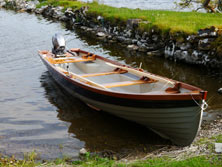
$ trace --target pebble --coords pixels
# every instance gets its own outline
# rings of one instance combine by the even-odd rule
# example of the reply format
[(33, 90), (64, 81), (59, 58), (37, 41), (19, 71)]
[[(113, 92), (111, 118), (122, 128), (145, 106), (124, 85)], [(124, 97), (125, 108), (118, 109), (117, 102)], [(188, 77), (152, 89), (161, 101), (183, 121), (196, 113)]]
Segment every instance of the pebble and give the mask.
[(85, 148), (81, 148), (83, 149), (80, 149), (79, 154), (83, 155), (87, 153), (87, 150)]

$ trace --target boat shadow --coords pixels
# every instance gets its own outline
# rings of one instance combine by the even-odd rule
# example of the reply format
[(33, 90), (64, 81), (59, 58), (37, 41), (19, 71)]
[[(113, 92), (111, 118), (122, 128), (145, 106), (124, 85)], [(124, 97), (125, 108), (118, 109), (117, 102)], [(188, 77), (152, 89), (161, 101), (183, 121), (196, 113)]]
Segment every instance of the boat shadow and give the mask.
[(85, 143), (85, 148), (91, 152), (98, 152), (106, 154), (110, 154), (117, 153), (122, 156), (128, 156), (129, 154), (136, 153), (134, 154), (152, 152), (171, 144), (169, 140), (166, 140), (144, 127), (135, 123), (116, 117), (101, 111), (97, 111), (89, 107), (81, 101), (71, 95), (60, 87), (50, 75), (48, 72), (44, 72), (40, 79), (41, 85), (45, 90), (45, 96), (51, 104), (57, 108), (58, 115), (57, 116), (60, 120), (71, 123), (68, 129), (68, 133), (75, 138), (76, 138)]

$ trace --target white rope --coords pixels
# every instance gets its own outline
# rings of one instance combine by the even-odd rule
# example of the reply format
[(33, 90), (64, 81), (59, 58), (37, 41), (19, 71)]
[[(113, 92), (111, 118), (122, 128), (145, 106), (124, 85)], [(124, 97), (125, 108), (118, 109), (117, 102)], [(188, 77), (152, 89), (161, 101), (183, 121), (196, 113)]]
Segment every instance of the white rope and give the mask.
[(191, 96), (195, 103), (200, 107), (202, 111), (206, 110), (208, 108), (208, 104), (207, 103), (203, 98), (202, 103), (203, 104), (199, 104), (193, 97), (191, 93)]

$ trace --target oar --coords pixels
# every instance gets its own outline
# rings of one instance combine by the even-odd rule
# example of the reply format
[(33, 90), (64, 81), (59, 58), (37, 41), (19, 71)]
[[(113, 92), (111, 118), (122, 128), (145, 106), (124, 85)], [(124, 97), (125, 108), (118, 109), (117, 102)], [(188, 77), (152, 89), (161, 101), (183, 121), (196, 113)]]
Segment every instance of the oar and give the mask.
[(171, 81), (161, 77), (154, 75), (150, 74), (140, 71), (136, 70), (132, 68), (120, 66), (110, 63), (106, 62), (107, 65), (118, 68), (125, 70), (126, 70), (131, 73), (137, 75), (139, 75), (141, 77), (146, 76), (151, 78), (152, 79), (159, 80), (157, 81), (167, 82), (173, 85), (174, 87), (175, 83), (176, 82)]

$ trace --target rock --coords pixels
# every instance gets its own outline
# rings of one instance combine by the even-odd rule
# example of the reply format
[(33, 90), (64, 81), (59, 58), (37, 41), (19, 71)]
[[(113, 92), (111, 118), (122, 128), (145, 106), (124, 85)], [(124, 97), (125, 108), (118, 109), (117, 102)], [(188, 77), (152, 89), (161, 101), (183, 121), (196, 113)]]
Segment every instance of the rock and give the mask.
[(212, 40), (208, 38), (204, 38), (206, 39), (199, 40), (198, 45), (198, 49), (201, 50), (205, 50), (206, 51), (211, 49), (211, 45), (209, 44), (213, 41)]
[(35, 0), (36, 1), (27, 1), (26, 8), (27, 11), (32, 12), (36, 9), (36, 5), (39, 4), (39, 1)]
[(157, 42), (159, 37), (157, 37), (159, 36), (155, 34), (153, 35), (152, 36), (152, 40), (155, 42)]
[(210, 28), (200, 29), (198, 32), (198, 36), (201, 37), (217, 37), (218, 33), (217, 35), (217, 29), (213, 26)]
[(218, 93), (222, 94), (222, 88), (219, 88), (218, 91)]
[(188, 36), (186, 40), (192, 43), (196, 41), (196, 36), (195, 35), (191, 35), (189, 36)]
[(184, 51), (190, 49), (191, 48), (191, 44), (190, 43), (186, 43), (178, 44), (177, 42), (177, 47), (181, 48), (179, 49)]
[(139, 51), (142, 52), (147, 52), (148, 51), (146, 46), (147, 45), (143, 43), (143, 44), (139, 46)]
[(122, 36), (117, 36), (116, 38), (118, 39), (116, 40), (122, 43), (126, 40), (126, 38)]
[(129, 29), (133, 29), (137, 28), (139, 24), (142, 20), (140, 19), (130, 19), (128, 20), (127, 21), (127, 28)]
[(143, 38), (145, 41), (148, 36), (148, 32), (144, 32), (142, 36), (142, 40)]
[(147, 52), (147, 55), (152, 56), (161, 56), (165, 53), (164, 52), (163, 50), (157, 50), (155, 51), (151, 51)]
[(215, 152), (218, 153), (222, 153), (222, 143), (215, 143)]
[(140, 48), (136, 45), (129, 45), (126, 47), (130, 50), (134, 50), (135, 51), (139, 49)]
[(5, 6), (6, 4), (7, 3), (3, 0), (0, 0), (0, 8)]
[(138, 47), (142, 47), (143, 43), (139, 41), (138, 40), (136, 44)]
[(132, 42), (132, 44), (137, 44), (138, 40), (137, 39), (133, 39)]
[(106, 37), (106, 34), (103, 32), (99, 32), (95, 35), (98, 37)]
[(132, 36), (132, 32), (133, 31), (129, 30), (125, 32), (125, 37), (131, 38)]
[(64, 16), (62, 15), (64, 15), (62, 11), (63, 7), (56, 7), (58, 8), (54, 8), (52, 13), (52, 17), (56, 19), (58, 19), (62, 17)]
[(85, 155), (87, 152), (88, 151), (84, 148), (82, 148), (81, 150), (80, 148), (79, 154), (81, 155)]
[(139, 40), (143, 43), (147, 43), (147, 41), (143, 39)]
[(112, 35), (108, 35), (107, 39), (108, 37), (108, 40), (112, 40), (113, 38), (113, 36)]
[(91, 28), (87, 28), (86, 31), (88, 32), (92, 32), (94, 30)]
[(158, 45), (154, 44), (147, 44), (147, 50), (150, 51), (158, 50), (159, 49)]
[(70, 18), (75, 16), (75, 15), (72, 10), (72, 8), (67, 8), (65, 12), (64, 12), (66, 17)]
[(191, 59), (192, 57), (193, 61), (197, 61), (199, 59), (199, 55), (200, 53), (198, 51), (194, 50), (191, 55)]

